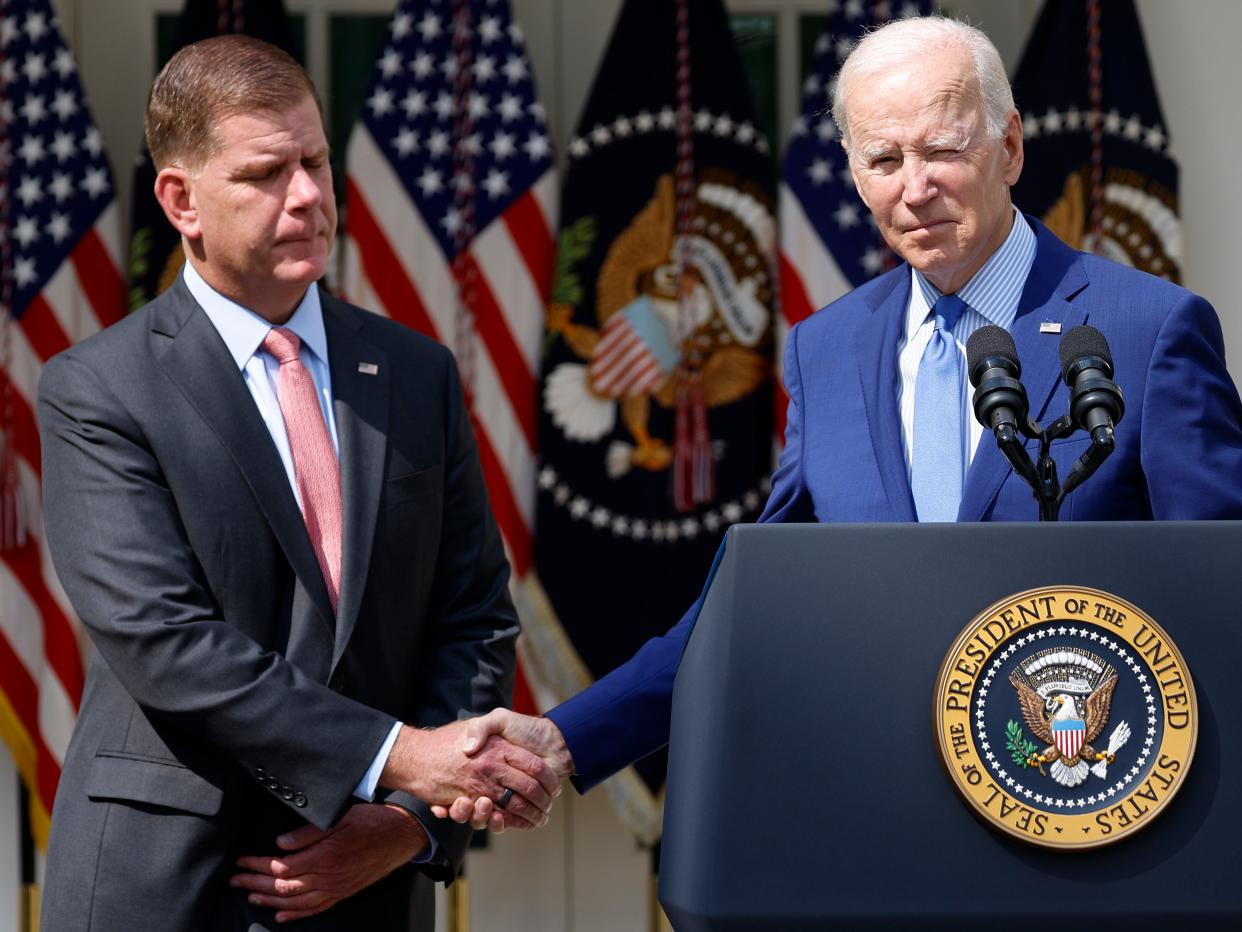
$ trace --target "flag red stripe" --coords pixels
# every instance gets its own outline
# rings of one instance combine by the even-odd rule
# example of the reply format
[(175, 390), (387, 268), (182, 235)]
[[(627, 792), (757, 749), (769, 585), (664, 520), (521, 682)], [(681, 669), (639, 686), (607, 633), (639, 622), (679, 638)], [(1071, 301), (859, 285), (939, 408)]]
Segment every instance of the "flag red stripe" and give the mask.
[(535, 378), (530, 371), (484, 274), (473, 255), (465, 254), (463, 272), (474, 277), (475, 304), (474, 308), (476, 329), (487, 348), (495, 369), (531, 451), (537, 448), (537, 411), (536, 404), (537, 388)]
[(102, 326), (105, 327), (121, 319), (124, 315), (126, 304), (126, 290), (120, 271), (113, 262), (94, 226), (81, 239), (70, 255), (80, 284)]
[(9, 566), (36, 607), (42, 621), (43, 633), (43, 652), (51, 667), (64, 688), (75, 709), (80, 705), (84, 680), (82, 663), (72, 626), (48, 588), (45, 580), (37, 541), (28, 532), (25, 544), (19, 548), (9, 548), (1, 557)]
[(436, 340), (441, 339), (417, 291), (377, 222), (359, 188), (351, 179), (346, 178), (347, 206), (351, 236), (357, 244), (360, 260), (375, 293), (389, 316)]
[(518, 713), (530, 715), (539, 715), (539, 710), (535, 701), (522, 665), (519, 660), (515, 670), (512, 709)]
[(786, 421), (789, 398), (784, 386), (778, 380), (774, 392), (774, 435), (778, 444), (783, 447), (786, 427)]
[(515, 572), (519, 578), (529, 571), (532, 549), (531, 531), (527, 526), (513, 493), (503, 466), (492, 447), (488, 436), (476, 419), (473, 418), (480, 462), (492, 509), (502, 534), (509, 545)]
[(61, 769), (46, 746), (39, 725), (38, 702), (38, 686), (31, 674), (14, 651), (6, 638), (0, 636), (0, 678), (6, 698), (21, 722), (35, 749), (36, 787), (46, 806), (50, 811)]
[(20, 319), (22, 329), (37, 355), (44, 361), (70, 346), (71, 342), (52, 309), (40, 292), (34, 296)]
[[(36, 421), (30, 403), (16, 385), (11, 385), (12, 390), (9, 398), (12, 429), (10, 435), (13, 439), (15, 452), (29, 464), (36, 474), (41, 473), (41, 454), (40, 441)], [(0, 394), (9, 388), (11, 384), (7, 372), (0, 368)]]
[(502, 216), (542, 299), (546, 302), (550, 296), (555, 244), (554, 239), (532, 190), (528, 189), (524, 194), (506, 209)]
[(783, 252), (779, 256), (781, 300), (784, 316), (791, 326), (811, 315), (815, 309), (811, 304), (801, 277)]

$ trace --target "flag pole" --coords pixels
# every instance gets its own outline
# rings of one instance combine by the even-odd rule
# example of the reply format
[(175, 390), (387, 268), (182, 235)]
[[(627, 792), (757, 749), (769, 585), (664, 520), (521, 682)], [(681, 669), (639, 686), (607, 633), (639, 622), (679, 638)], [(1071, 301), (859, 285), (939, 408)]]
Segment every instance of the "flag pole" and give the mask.
[(659, 901), (659, 874), (661, 850), (661, 843), (657, 841), (650, 849), (650, 860), (651, 868), (649, 876), (649, 927), (652, 932), (674, 932), (673, 928)]
[(447, 926), (450, 932), (470, 932), (471, 923), (470, 918), (470, 886), (464, 862), (456, 879), (447, 891)]
[(19, 778), (18, 783), (19, 790), (18, 797), (20, 844), (19, 929), (23, 932), (39, 932), (40, 890), (35, 877), (35, 847), (30, 817), (31, 798), (23, 780)]

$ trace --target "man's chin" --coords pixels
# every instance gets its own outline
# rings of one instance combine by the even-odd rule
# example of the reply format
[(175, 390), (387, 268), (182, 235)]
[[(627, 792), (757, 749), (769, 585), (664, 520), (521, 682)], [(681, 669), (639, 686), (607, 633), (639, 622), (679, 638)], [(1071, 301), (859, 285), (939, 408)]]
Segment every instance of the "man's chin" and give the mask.
[(954, 253), (943, 250), (928, 250), (912, 249), (902, 256), (907, 262), (940, 290), (945, 291), (959, 265), (958, 256)]
[(280, 262), (273, 271), (273, 278), (282, 284), (291, 287), (306, 287), (323, 278), (326, 273), (327, 265), (326, 257), (315, 257), (304, 259)]

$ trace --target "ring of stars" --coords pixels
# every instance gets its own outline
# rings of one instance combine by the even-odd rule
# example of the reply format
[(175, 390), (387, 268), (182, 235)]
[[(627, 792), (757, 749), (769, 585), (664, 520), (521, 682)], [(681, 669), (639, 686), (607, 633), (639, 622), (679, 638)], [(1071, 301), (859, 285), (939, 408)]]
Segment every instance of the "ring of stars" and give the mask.
[(771, 487), (770, 476), (763, 477), (757, 487), (730, 501), (698, 515), (663, 521), (625, 515), (574, 492), (550, 464), (544, 464), (538, 474), (537, 484), (541, 492), (550, 496), (554, 504), (567, 510), (574, 521), (587, 521), (598, 531), (611, 533), (614, 537), (659, 543), (674, 543), (680, 540), (693, 540), (701, 533), (712, 533), (757, 515), (761, 510)]
[(1004, 769), (986, 739), (979, 744), (989, 768), (1014, 796), (1030, 799), (1035, 803), (1066, 810), (1083, 809), (1105, 802), (1123, 791), (1142, 774), (1155, 745), (1158, 719), (1154, 693), (1137, 657), (1114, 639), (1087, 626), (1062, 626), (1043, 626), (1014, 640), (994, 658), (985, 675), (976, 694), (975, 707), (976, 728), (981, 734), (989, 689), (1006, 661), (1021, 648), (1054, 634), (1075, 636), (1082, 632), (1090, 640), (1109, 650), (1133, 672), (1143, 692), (1146, 708), (1146, 737), (1137, 760), (1121, 779), (1098, 793), (1084, 798), (1066, 798), (1028, 788)]
[[(582, 135), (573, 137), (569, 142), (568, 151), (572, 159), (583, 159), (594, 150), (604, 148), (615, 140), (641, 136), (659, 132), (676, 132), (677, 112), (669, 106), (655, 112), (643, 110), (637, 114), (619, 116), (611, 122), (598, 124)], [(732, 139), (765, 155), (770, 153), (768, 141), (761, 131), (748, 121), (735, 121), (729, 114), (712, 112), (704, 108), (695, 112), (691, 118), (696, 133)]]
[(1146, 126), (1136, 113), (1125, 119), (1115, 108), (1106, 113), (1088, 110), (1081, 111), (1075, 106), (1062, 111), (1050, 107), (1044, 114), (1029, 112), (1023, 115), (1024, 136), (1028, 140), (1044, 137), (1075, 133), (1090, 133), (1096, 123), (1102, 121), (1104, 134), (1124, 139), (1137, 145), (1143, 145), (1159, 154), (1171, 157), (1171, 140), (1166, 130), (1160, 125)]

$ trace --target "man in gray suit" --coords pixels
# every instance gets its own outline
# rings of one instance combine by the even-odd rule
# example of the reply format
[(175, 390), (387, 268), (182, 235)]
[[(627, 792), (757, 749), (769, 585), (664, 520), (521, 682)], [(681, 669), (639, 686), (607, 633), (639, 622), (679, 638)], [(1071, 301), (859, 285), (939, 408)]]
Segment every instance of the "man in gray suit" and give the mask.
[(510, 693), (517, 621), (506, 592), (508, 568), (487, 501), (456, 370), (448, 351), (403, 327), (340, 302), (318, 288), (337, 226), (328, 154), (317, 95), (303, 70), (284, 53), (256, 40), (230, 35), (182, 49), (155, 80), (147, 110), (147, 141), (159, 170), (155, 194), (183, 241), (188, 264), (169, 291), (121, 323), (50, 360), (39, 386), (47, 534), (61, 580), (96, 647), (54, 809), (42, 922), (44, 931), (258, 930), (295, 918), (307, 929), (430, 929), (428, 879), (452, 879), (469, 831), (429, 816), (428, 806), (466, 795), (494, 797), (523, 828), (543, 824), (558, 779), (540, 759), (496, 740), (468, 759), (457, 720), (505, 703)]

